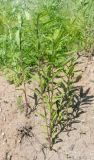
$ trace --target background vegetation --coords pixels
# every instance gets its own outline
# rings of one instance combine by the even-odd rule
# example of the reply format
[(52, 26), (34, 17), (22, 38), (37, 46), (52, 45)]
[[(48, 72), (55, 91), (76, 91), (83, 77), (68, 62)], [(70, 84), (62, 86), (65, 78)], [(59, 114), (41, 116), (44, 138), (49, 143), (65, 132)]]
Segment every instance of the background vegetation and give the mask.
[[(53, 39), (59, 43), (58, 48), (58, 52), (59, 56), (62, 55), (62, 58), (65, 58), (65, 54), (70, 52), (70, 57), (73, 52), (81, 51), (81, 50), (90, 48), (93, 41), (93, 23), (94, 15), (93, 17), (94, 2), (91, 0), (82, 0), (78, 1), (70, 0), (70, 2), (67, 0), (66, 1), (62, 0), (50, 0), (44, 1), (46, 0), (26, 1), (20, 1), (2, 0), (0, 3), (0, 62), (1, 68), (5, 69), (5, 72), (9, 71), (9, 76), (11, 81), (13, 81), (18, 84), (23, 80), (19, 79), (22, 68), (23, 68), (26, 75), (28, 75), (24, 77), (27, 79), (31, 77), (30, 72), (30, 67), (38, 64), (38, 59), (44, 56), (46, 58), (52, 54), (50, 52), (52, 40)], [(37, 49), (38, 41), (39, 41), (42, 52), (38, 53)], [(37, 35), (37, 30), (39, 30), (39, 35)], [(55, 56), (59, 59), (58, 55)], [(39, 40), (37, 36), (39, 36)]]

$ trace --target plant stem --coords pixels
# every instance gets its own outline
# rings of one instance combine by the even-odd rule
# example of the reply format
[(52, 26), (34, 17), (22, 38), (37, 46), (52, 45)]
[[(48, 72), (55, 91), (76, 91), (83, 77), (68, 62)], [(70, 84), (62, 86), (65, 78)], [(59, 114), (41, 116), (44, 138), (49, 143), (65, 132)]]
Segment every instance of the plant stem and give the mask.
[(52, 117), (53, 107), (52, 109), (53, 105), (53, 92), (54, 88), (53, 81), (54, 80), (53, 73), (54, 75), (53, 70), (53, 64), (52, 67), (52, 79), (51, 86), (52, 84), (51, 89), (51, 97), (49, 102), (50, 104), (50, 129), (49, 127), (50, 131), (50, 142), (49, 147), (51, 151), (53, 146), (52, 132), (53, 126), (52, 128), (53, 123), (52, 125), (53, 122)]
[(23, 61), (22, 47), (22, 30), (23, 20), (21, 15), (20, 29), (19, 36), (20, 41), (19, 45), (20, 55), (20, 60), (21, 72), (21, 76), (24, 87), (23, 91), (24, 93), (25, 101), (26, 105), (25, 103), (26, 109), (26, 113), (29, 106), (30, 108), (28, 101), (27, 95), (26, 86), (24, 74)]
[(27, 96), (26, 83), (24, 81), (24, 93), (26, 105), (27, 109), (29, 106), (30, 108)]
[[(45, 104), (45, 102), (43, 94), (42, 82), (41, 71), (40, 72), (41, 66), (40, 59), (39, 57), (38, 71), (39, 79), (39, 83), (41, 92), (41, 96), (43, 105), (43, 109), (44, 113), (46, 126), (47, 130), (47, 135), (49, 143), (50, 143), (49, 127), (48, 122), (46, 107)], [(39, 15), (37, 15), (37, 26), (36, 24), (37, 28), (37, 50), (39, 56), (40, 54), (40, 43), (39, 30)]]

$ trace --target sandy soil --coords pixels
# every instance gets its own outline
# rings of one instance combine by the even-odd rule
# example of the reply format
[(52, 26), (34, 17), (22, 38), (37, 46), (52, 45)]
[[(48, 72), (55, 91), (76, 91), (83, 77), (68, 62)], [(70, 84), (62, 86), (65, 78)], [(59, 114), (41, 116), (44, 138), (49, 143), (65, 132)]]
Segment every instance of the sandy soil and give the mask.
[[(31, 114), (29, 118), (26, 118), (23, 112), (21, 112), (19, 108), (17, 106), (17, 98), (21, 93), (22, 92), (16, 90), (14, 85), (10, 85), (6, 80), (4, 76), (0, 75), (0, 160), (94, 160), (94, 97), (93, 99), (94, 93), (94, 85), (92, 81), (93, 79), (94, 81), (94, 61), (90, 61), (86, 58), (82, 56), (79, 60), (80, 63), (78, 68), (81, 69), (82, 79), (76, 84), (83, 88), (84, 102), (85, 102), (82, 106), (82, 102), (80, 105), (78, 117), (73, 121), (70, 132), (64, 132), (60, 133), (59, 137), (63, 141), (54, 145), (54, 151), (49, 151), (45, 146), (45, 141), (44, 134), (41, 133), (41, 130), (38, 124), (40, 120), (38, 116), (34, 113)], [(21, 134), (24, 127), (28, 128), (30, 132), (29, 131), (30, 136), (24, 136), (21, 142)], [(27, 133), (26, 129), (24, 129), (26, 133)], [(30, 88), (29, 84), (27, 87)], [(32, 87), (34, 86), (33, 84)]]

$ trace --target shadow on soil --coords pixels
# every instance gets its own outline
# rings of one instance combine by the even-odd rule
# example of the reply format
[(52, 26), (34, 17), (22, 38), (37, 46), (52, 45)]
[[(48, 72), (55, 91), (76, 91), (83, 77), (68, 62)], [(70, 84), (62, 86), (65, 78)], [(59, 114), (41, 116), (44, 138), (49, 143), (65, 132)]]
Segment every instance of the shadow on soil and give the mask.
[[(66, 96), (66, 92), (65, 91), (65, 95), (62, 100), (61, 107), (59, 101), (57, 104), (58, 111), (62, 113), (62, 120), (61, 118), (59, 122), (58, 120), (57, 127), (55, 124), (55, 128), (59, 127), (60, 128), (57, 132), (53, 139), (53, 145), (57, 143), (62, 142), (63, 140), (59, 138), (60, 133), (63, 132), (67, 132), (68, 136), (69, 134), (69, 132), (73, 130), (76, 130), (76, 128), (73, 128), (72, 125), (74, 123), (80, 123), (80, 120), (77, 119), (81, 116), (80, 115), (85, 113), (87, 111), (84, 111), (84, 107), (87, 107), (91, 105), (94, 99), (94, 96), (89, 94), (90, 88), (89, 88), (86, 90), (84, 90), (82, 86), (76, 86), (78, 87), (74, 87), (71, 92), (67, 95)], [(35, 136), (33, 132), (32, 133), (32, 128), (31, 126), (27, 127), (26, 126), (22, 128), (21, 127), (18, 131), (19, 136), (20, 134), (20, 143), (21, 143), (24, 137), (30, 138), (34, 138)], [(44, 159), (45, 160), (46, 160), (46, 156), (47, 148), (45, 145), (41, 144), (41, 152), (43, 153)], [(73, 95), (72, 99), (70, 99), (70, 100), (72, 103), (70, 105), (71, 112), (66, 111), (67, 106), (69, 106), (69, 100), (69, 99), (67, 98), (72, 97), (68, 95), (70, 94), (71, 95)], [(34, 159), (35, 160), (37, 160), (38, 153), (35, 149), (36, 153)], [(40, 144), (40, 143), (37, 138), (36, 141), (36, 142)], [(53, 151), (57, 152), (58, 155), (58, 151), (57, 151), (53, 149)], [(65, 117), (64, 119), (64, 115), (66, 115)], [(30, 139), (29, 140), (30, 142)]]
[[(80, 123), (80, 120), (77, 119), (81, 116), (80, 115), (85, 113), (87, 111), (84, 111), (84, 107), (87, 107), (91, 105), (94, 100), (94, 96), (93, 95), (89, 95), (90, 88), (88, 88), (88, 89), (84, 91), (83, 87), (81, 86), (76, 86), (78, 87), (73, 87), (75, 88), (71, 91), (76, 94), (73, 95), (72, 103), (70, 109), (71, 107), (71, 112), (67, 112), (69, 111), (67, 109), (66, 117), (65, 119), (63, 118), (62, 119), (59, 124), (60, 128), (60, 130), (55, 136), (53, 140), (54, 145), (55, 144), (59, 142), (62, 142), (62, 140), (58, 138), (60, 133), (63, 131), (63, 132), (67, 132), (68, 136), (69, 134), (69, 132), (73, 130), (76, 130), (76, 128), (72, 128), (72, 124), (75, 123)], [(65, 108), (66, 108), (68, 104), (67, 105), (68, 100), (66, 96), (64, 100), (63, 98), (63, 102), (65, 106)], [(62, 114), (64, 115), (66, 113)], [(63, 117), (64, 117), (65, 116), (61, 116)], [(68, 96), (69, 98), (69, 95)]]

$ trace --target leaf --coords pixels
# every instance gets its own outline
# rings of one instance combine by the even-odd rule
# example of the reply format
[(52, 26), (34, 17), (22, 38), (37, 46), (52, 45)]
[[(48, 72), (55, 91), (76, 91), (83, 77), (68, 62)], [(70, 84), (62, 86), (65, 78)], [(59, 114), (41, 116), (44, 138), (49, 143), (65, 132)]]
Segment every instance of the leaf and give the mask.
[(20, 39), (19, 34), (19, 30), (17, 30), (15, 37), (17, 45), (19, 46), (20, 44)]
[(25, 11), (26, 20), (30, 20), (30, 15), (28, 11)]
[(38, 112), (37, 114), (39, 115), (44, 119), (46, 119), (45, 115), (41, 113)]
[(56, 29), (54, 33), (53, 38), (55, 40), (58, 38), (60, 31), (59, 29)]

